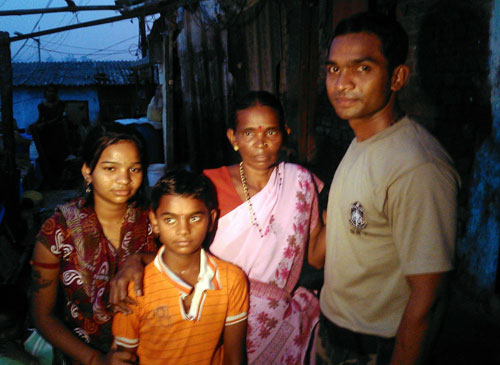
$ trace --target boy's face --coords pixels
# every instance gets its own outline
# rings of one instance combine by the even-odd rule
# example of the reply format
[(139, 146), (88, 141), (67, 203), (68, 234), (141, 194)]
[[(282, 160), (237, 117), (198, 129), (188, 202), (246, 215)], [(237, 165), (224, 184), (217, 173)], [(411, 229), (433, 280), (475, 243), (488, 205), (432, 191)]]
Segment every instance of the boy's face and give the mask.
[(199, 252), (207, 232), (211, 230), (216, 217), (216, 210), (209, 211), (204, 202), (190, 196), (174, 195), (165, 195), (162, 196), (157, 209), (150, 212), (150, 219), (152, 223), (154, 232), (159, 235), (159, 239), (165, 248), (164, 254), (177, 256), (190, 255)]

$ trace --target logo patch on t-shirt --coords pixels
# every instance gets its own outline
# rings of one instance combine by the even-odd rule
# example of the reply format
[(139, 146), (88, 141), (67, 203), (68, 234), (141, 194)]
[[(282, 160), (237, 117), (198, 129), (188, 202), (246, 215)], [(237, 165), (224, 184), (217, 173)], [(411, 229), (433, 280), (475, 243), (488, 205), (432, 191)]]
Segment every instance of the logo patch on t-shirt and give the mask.
[(169, 327), (171, 324), (171, 320), (169, 312), (168, 306), (162, 305), (160, 305), (153, 310), (152, 315), (154, 323), (155, 326), (162, 327)]
[(360, 202), (355, 202), (351, 204), (349, 218), (349, 222), (352, 228), (350, 233), (360, 234), (363, 229), (366, 228), (367, 224), (364, 208)]

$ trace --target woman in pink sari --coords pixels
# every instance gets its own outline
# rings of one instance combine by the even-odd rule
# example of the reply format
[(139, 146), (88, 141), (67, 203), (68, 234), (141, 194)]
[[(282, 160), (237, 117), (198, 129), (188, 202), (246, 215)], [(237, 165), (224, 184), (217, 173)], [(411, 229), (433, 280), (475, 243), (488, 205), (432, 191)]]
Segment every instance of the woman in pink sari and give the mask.
[(279, 162), (278, 157), (286, 132), (281, 104), (274, 95), (263, 91), (256, 91), (250, 93), (236, 105), (235, 125), (227, 131), (227, 136), (235, 151), (239, 152), (242, 160), (239, 164), (203, 171), (214, 183), (218, 195), (220, 214), (217, 230), (210, 251), (217, 256), (241, 267), (248, 276), (250, 283), (250, 306), (248, 323), (247, 344), (248, 362), (256, 364), (296, 364), (307, 363), (306, 355), (314, 327), (319, 317), (319, 304), (315, 295), (302, 287), (296, 287), (306, 253), (312, 266), (321, 266), (324, 248), (315, 245), (322, 224), (318, 211), (318, 192), (324, 184), (303, 167), (289, 163)]

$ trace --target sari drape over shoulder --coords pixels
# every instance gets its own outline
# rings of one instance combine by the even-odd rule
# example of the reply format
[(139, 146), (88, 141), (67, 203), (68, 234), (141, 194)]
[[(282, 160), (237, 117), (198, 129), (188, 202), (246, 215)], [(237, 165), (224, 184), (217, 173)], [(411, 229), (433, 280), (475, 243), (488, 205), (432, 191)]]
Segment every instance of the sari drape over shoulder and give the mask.
[(148, 215), (148, 211), (137, 207), (133, 204), (129, 205), (122, 224), (122, 241), (120, 246), (117, 250), (106, 238), (101, 225), (93, 208), (87, 205), (85, 199), (78, 199), (65, 204), (57, 206), (53, 215), (43, 224), (37, 239), (42, 244), (53, 254), (60, 258), (60, 281), (65, 300), (64, 313), (64, 322), (82, 339), (87, 343), (103, 352), (108, 352), (113, 340), (111, 332), (112, 318), (113, 314), (107, 308), (110, 287), (109, 282), (125, 259), (134, 253), (145, 252), (155, 253), (157, 249)]
[[(249, 363), (260, 364), (291, 364), (304, 363), (305, 357), (313, 329), (319, 318), (319, 302), (315, 295), (302, 287), (296, 288), (302, 267), (309, 235), (318, 222), (318, 192), (324, 184), (303, 167), (288, 163), (280, 163), (274, 170), (266, 186), (250, 199), (258, 225), (251, 225), (250, 213), (247, 202), (243, 202), (219, 219), (217, 230), (210, 251), (217, 256), (241, 267), (250, 279), (250, 306), (248, 323), (247, 348)], [(206, 170), (205, 174), (215, 183), (219, 201), (227, 198), (234, 198), (235, 190), (228, 178), (229, 173), (226, 166), (215, 170)]]

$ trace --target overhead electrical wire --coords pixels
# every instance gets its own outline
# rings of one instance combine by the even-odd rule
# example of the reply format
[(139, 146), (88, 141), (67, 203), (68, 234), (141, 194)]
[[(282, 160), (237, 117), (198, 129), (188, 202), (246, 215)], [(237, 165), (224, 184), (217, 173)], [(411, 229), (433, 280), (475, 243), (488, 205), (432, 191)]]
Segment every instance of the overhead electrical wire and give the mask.
[[(28, 39), (26, 39), (23, 44), (18, 50), (14, 56), (13, 55), (12, 60), (14, 60), (19, 53), (24, 47), (27, 43)], [(30, 32), (34, 32), (34, 31), (40, 22), (44, 15), (45, 14), (41, 14), (38, 20), (33, 27), (32, 31)], [(46, 6), (46, 8), (49, 8), (53, 0), (49, 0), (49, 1)]]
[[(39, 48), (50, 53), (54, 53), (70, 55), (79, 56), (86, 56), (94, 54), (98, 52), (102, 52), (102, 49), (94, 53), (82, 53), (68, 52), (51, 49), (44, 47)], [(106, 56), (118, 54), (125, 54), (129, 52), (128, 50), (110, 50), (106, 53), (102, 53), (103, 56)], [(37, 48), (37, 47), (29, 45), (26, 46), (32, 48)]]
[[(20, 52), (29, 49), (39, 49), (45, 52), (63, 54), (80, 56), (105, 57), (116, 55), (122, 55), (129, 54), (133, 55), (130, 51), (130, 47), (138, 48), (138, 45), (134, 44), (130, 46), (128, 50), (108, 50), (112, 47), (135, 38), (139, 36), (134, 36), (100, 49), (92, 48), (86, 48), (94, 52), (84, 54), (82, 53), (66, 52), (60, 49), (71, 48), (78, 48), (78, 47), (66, 45), (64, 42), (67, 38), (70, 31), (65, 31), (53, 34), (50, 38), (43, 41), (44, 47), (29, 45), (29, 39), (26, 39), (21, 47), (16, 52), (12, 60), (19, 56)], [(76, 16), (76, 13), (65, 13), (61, 20), (58, 21), (59, 25), (66, 23), (68, 25), (80, 23), (80, 19)], [(22, 58), (28, 58), (29, 61), (34, 59), (36, 56), (36, 52), (30, 53), (30, 55), (23, 53), (26, 55)], [(32, 33), (40, 23), (44, 14), (41, 14), (33, 28)], [(79, 6), (84, 6), (92, 2), (90, 0), (79, 1)], [(53, 0), (49, 0), (45, 8), (49, 8)], [(154, 23), (154, 15), (152, 15), (150, 21)], [(69, 20), (67, 16), (71, 14), (73, 14)], [(46, 43), (53, 45), (48, 47), (47, 47)], [(85, 49), (85, 47), (81, 47), (80, 49)], [(133, 19), (129, 20), (133, 23)]]

